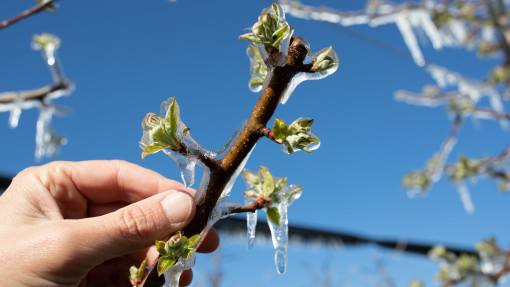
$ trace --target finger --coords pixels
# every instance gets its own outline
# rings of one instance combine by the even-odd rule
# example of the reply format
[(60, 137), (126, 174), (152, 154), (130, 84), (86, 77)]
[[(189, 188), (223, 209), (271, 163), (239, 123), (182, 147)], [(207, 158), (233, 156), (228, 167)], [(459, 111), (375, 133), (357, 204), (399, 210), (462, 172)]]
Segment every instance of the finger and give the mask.
[(191, 284), (193, 278), (193, 274), (192, 269), (184, 270), (180, 277), (179, 284), (179, 286), (187, 286)]
[(185, 190), (191, 194), (194, 194), (191, 189), (186, 189), (181, 183), (168, 179), (153, 171), (128, 162), (117, 160), (110, 161), (95, 161), (73, 162), (55, 162), (52, 166), (58, 176), (67, 176), (72, 182), (76, 188), (89, 202), (100, 203), (104, 203), (121, 201), (132, 203), (165, 191), (174, 189)]
[(217, 231), (213, 228), (210, 228), (206, 235), (204, 239), (198, 248), (197, 251), (201, 253), (208, 253), (212, 252), (218, 248), (220, 241), (219, 235)]
[(97, 204), (93, 203), (89, 203), (87, 209), (87, 217), (94, 217), (103, 215), (114, 212), (130, 204), (123, 202), (113, 202), (111, 203)]
[(80, 220), (80, 224), (73, 224), (71, 238), (80, 238), (80, 244), (75, 245), (78, 258), (84, 257), (92, 263), (96, 264), (102, 261), (148, 247), (154, 244), (155, 240), (163, 238), (184, 228), (193, 218), (195, 211), (195, 205), (192, 197), (185, 192), (176, 190), (158, 194), (105, 215)]

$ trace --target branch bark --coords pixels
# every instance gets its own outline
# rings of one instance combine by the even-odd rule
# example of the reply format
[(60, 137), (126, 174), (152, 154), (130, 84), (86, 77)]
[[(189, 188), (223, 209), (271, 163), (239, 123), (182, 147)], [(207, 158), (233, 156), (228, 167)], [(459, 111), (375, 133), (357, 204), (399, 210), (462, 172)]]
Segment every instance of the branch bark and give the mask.
[(0, 96), (0, 104), (12, 103), (18, 100), (26, 101), (27, 100), (43, 100), (45, 96), (53, 92), (60, 90), (65, 89), (69, 87), (69, 82), (62, 82), (57, 84), (45, 86), (40, 88), (28, 91), (18, 92), (13, 92), (14, 95), (4, 96)]
[[(281, 67), (276, 67), (273, 71), (267, 87), (260, 96), (258, 101), (253, 109), (250, 117), (247, 123), (225, 156), (210, 170), (210, 178), (205, 197), (201, 204), (197, 205), (196, 214), (194, 218), (191, 222), (183, 231), (185, 236), (190, 237), (201, 232), (207, 225), (210, 214), (217, 202), (224, 188), (234, 173), (262, 136), (260, 130), (265, 127), (273, 115), (288, 85), (294, 76), (300, 72), (308, 72), (310, 67), (303, 63), (308, 51), (304, 44), (299, 38), (294, 38), (289, 46), (287, 64)], [(142, 286), (162, 286), (164, 283), (164, 278), (157, 275), (157, 261), (151, 268), (147, 277)], [(276, 53), (271, 56), (278, 56)]]
[(8, 20), (3, 20), (5, 21), (0, 22), (0, 30), (9, 26), (28, 17), (38, 13), (49, 7), (53, 4), (59, 0), (49, 0), (45, 1), (42, 1), (37, 5), (24, 11), (18, 15)]

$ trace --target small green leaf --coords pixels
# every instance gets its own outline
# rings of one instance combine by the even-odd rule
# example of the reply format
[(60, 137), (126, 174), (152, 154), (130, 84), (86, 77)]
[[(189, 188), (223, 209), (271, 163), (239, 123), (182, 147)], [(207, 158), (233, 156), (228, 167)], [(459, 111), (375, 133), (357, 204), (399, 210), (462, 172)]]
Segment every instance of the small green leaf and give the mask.
[(269, 171), (266, 167), (261, 166), (260, 169), (261, 174), (262, 174), (264, 182), (263, 183), (263, 187), (265, 195), (265, 197), (269, 197), (275, 190), (274, 181), (273, 182), (273, 177)]
[(265, 80), (259, 77), (254, 77), (250, 79), (249, 84), (250, 87), (259, 86), (263, 85), (264, 81)]
[(188, 259), (195, 253), (195, 249), (182, 249), (179, 255), (179, 257), (184, 259)]
[(158, 272), (158, 276), (160, 276), (177, 261), (175, 259), (169, 256), (163, 256), (159, 258), (158, 262), (158, 266), (157, 268)]
[(200, 234), (195, 234), (197, 235), (193, 235), (189, 240), (187, 245), (185, 246), (189, 248), (190, 248), (195, 246), (198, 241), (200, 240), (201, 236)]
[(285, 138), (288, 134), (288, 129), (286, 123), (282, 120), (278, 118), (276, 118), (275, 121), (273, 128), (273, 134), (275, 138), (277, 141), (281, 141), (285, 139)]
[(147, 258), (145, 258), (143, 262), (141, 264), (138, 270), (137, 274), (138, 278), (142, 279), (145, 274), (146, 270), (145, 271), (147, 264)]
[(145, 148), (142, 153), (142, 159), (144, 159), (147, 155), (155, 153), (161, 150), (166, 148), (167, 147), (156, 145), (152, 145)]
[(272, 6), (273, 11), (276, 17), (277, 16), (279, 19), (280, 17), (280, 11), (278, 5), (275, 3), (273, 3)]
[(267, 217), (275, 224), (281, 226), (280, 215), (279, 211), (277, 207), (269, 207), (271, 208), (267, 208)]
[(239, 36), (239, 39), (243, 39), (253, 43), (259, 44), (262, 43), (260, 40), (254, 37), (253, 33), (249, 32), (251, 33), (242, 34), (244, 35)]
[(158, 252), (161, 254), (166, 254), (165, 247), (165, 242), (163, 241), (156, 241), (156, 245), (155, 243)]
[(245, 180), (246, 184), (257, 191), (261, 192), (262, 190), (262, 181), (260, 177), (250, 172), (246, 171), (242, 171), (242, 174)]
[(286, 177), (284, 178), (278, 178), (275, 182), (275, 190), (277, 191), (281, 190), (285, 185), (286, 187), (287, 182), (287, 178)]

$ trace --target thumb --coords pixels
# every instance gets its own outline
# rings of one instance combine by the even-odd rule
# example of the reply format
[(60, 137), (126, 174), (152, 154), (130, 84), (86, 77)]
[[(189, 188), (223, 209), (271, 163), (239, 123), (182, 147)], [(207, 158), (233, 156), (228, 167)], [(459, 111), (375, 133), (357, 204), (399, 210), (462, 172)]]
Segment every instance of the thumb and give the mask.
[(79, 229), (86, 232), (86, 236), (79, 236), (83, 256), (97, 263), (153, 245), (156, 240), (161, 240), (175, 233), (185, 227), (193, 219), (195, 212), (195, 206), (193, 198), (187, 193), (183, 191), (172, 190), (164, 193), (158, 194), (120, 209), (114, 212), (102, 216), (84, 219), (84, 225), (80, 224)]

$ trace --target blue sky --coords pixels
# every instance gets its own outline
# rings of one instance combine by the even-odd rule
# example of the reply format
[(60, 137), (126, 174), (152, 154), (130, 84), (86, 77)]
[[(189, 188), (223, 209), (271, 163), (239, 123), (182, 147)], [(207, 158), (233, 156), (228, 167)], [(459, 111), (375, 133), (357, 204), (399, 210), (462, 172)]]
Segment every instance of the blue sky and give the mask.
[[(253, 24), (261, 10), (270, 4), (266, 1), (201, 1), (181, 0), (172, 4), (167, 1), (60, 1), (57, 15), (43, 13), (0, 31), (0, 91), (28, 90), (50, 84), (52, 79), (38, 51), (31, 51), (30, 42), (33, 34), (45, 32), (55, 34), (63, 40), (59, 56), (67, 76), (77, 87), (70, 97), (58, 99), (55, 103), (72, 108), (72, 115), (53, 119), (55, 131), (68, 137), (68, 143), (61, 151), (60, 160), (123, 159), (157, 171), (170, 178), (180, 179), (177, 165), (163, 154), (148, 156), (142, 162), (138, 142), (142, 136), (141, 122), (147, 112), (159, 112), (160, 103), (170, 97), (176, 97), (180, 106), (182, 119), (198, 142), (211, 150), (219, 150), (234, 131), (249, 115), (258, 95), (248, 91), (249, 62), (246, 56), (247, 42), (237, 38)], [(301, 116), (315, 118), (314, 131), (322, 141), (321, 147), (310, 155), (300, 152), (290, 156), (282, 153), (279, 146), (263, 140), (258, 144), (246, 167), (256, 171), (260, 165), (268, 166), (275, 176), (287, 176), (290, 183), (300, 183), (304, 188), (303, 196), (288, 209), (291, 223), (335, 230), (356, 232), (375, 237), (415, 240), (433, 243), (445, 243), (468, 247), (489, 236), (496, 236), (502, 246), (509, 246), (510, 233), (504, 224), (510, 220), (507, 208), (510, 198), (498, 191), (495, 182), (483, 180), (469, 187), (476, 209), (474, 214), (465, 213), (453, 184), (443, 180), (435, 185), (426, 198), (409, 199), (400, 184), (402, 174), (422, 166), (437, 151), (449, 132), (451, 122), (443, 106), (433, 109), (394, 102), (393, 93), (400, 89), (419, 92), (424, 84), (434, 83), (429, 75), (410, 60), (392, 54), (342, 33), (328, 25), (288, 17), (288, 21), (295, 29), (295, 34), (307, 39), (314, 52), (332, 44), (340, 59), (340, 67), (336, 73), (323, 80), (303, 82), (285, 105), (279, 107), (275, 116), (290, 122)], [(244, 241), (226, 237), (223, 246), (224, 286), (303, 286), (311, 282), (325, 264), (331, 267), (335, 286), (374, 286), (360, 280), (362, 274), (374, 271), (374, 256), (381, 255), (399, 287), (415, 277), (430, 281), (437, 266), (417, 257), (391, 254), (372, 247), (351, 249), (290, 246), (288, 275), (278, 276), (273, 265), (273, 255), (269, 245), (261, 243), (253, 250), (247, 252)], [(13, 175), (28, 166), (42, 164), (51, 160), (34, 161), (36, 109), (22, 112), (18, 129), (8, 128), (8, 113), (0, 113), (0, 173)], [(510, 137), (495, 121), (467, 121), (460, 130), (458, 143), (449, 159), (456, 160), (461, 153), (472, 157), (493, 156), (506, 147)], [(429, 47), (423, 49), (426, 59), (474, 78), (484, 77), (497, 60), (481, 60), (472, 52), (449, 48), (438, 53)], [(396, 26), (388, 25), (376, 28), (360, 26), (353, 30), (407, 51)], [(0, 19), (8, 19), (36, 2), (24, 0), (1, 4)], [(363, 1), (320, 1), (324, 5), (344, 10), (363, 9)], [(207, 257), (199, 258), (197, 278), (208, 272), (211, 263)], [(231, 200), (242, 202), (243, 181), (239, 180), (232, 191)]]

